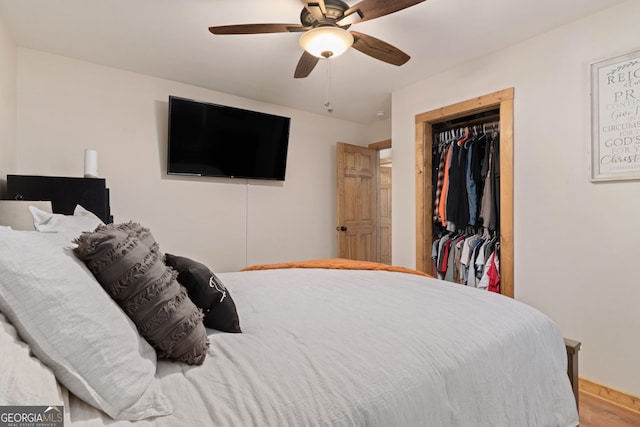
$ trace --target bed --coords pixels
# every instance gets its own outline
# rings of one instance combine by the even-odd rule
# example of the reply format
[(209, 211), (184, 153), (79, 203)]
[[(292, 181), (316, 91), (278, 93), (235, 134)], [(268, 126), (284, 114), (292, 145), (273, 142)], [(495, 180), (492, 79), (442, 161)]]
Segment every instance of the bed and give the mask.
[(80, 212), (73, 216), (48, 217), (49, 230), (21, 231), (0, 227), (0, 346), (0, 405), (40, 405), (64, 407), (64, 426), (421, 426), (578, 426), (576, 403), (567, 374), (567, 358), (562, 336), (553, 321), (535, 309), (510, 298), (440, 281), (406, 270), (396, 270), (292, 265), (216, 274), (235, 302), (243, 333), (229, 333), (205, 328), (208, 344), (206, 355), (198, 366), (161, 358), (138, 332), (136, 325), (104, 290), (89, 269), (74, 253), (73, 237), (96, 226), (89, 215)]

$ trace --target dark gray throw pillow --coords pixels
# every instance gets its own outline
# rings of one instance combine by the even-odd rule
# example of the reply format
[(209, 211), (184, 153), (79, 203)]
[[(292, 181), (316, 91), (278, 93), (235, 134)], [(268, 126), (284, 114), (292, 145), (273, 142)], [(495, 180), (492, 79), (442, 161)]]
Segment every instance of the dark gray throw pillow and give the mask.
[(176, 274), (164, 264), (159, 253), (157, 244), (149, 247), (138, 238), (139, 233), (132, 232), (132, 226), (110, 225), (100, 226), (93, 232), (86, 232), (76, 239), (78, 247), (73, 251), (87, 266), (110, 296), (115, 300), (136, 325), (140, 333), (156, 350), (158, 357), (198, 365), (203, 363), (209, 343), (205, 328), (202, 322), (203, 315), (201, 310), (189, 299), (186, 290), (176, 281)]
[(235, 304), (229, 292), (215, 274), (207, 266), (188, 258), (165, 253), (165, 264), (178, 272), (177, 281), (187, 289), (190, 298), (196, 306), (202, 309), (204, 313), (204, 318), (203, 322), (206, 327), (226, 332), (241, 333), (239, 319)]

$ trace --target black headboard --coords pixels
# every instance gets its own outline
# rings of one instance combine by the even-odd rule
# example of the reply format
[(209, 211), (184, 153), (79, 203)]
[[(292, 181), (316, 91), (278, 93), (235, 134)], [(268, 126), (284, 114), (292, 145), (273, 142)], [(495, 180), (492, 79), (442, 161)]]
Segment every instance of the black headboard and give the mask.
[(53, 212), (69, 215), (73, 213), (75, 206), (79, 204), (96, 215), (105, 223), (112, 223), (113, 219), (110, 212), (109, 190), (106, 186), (106, 180), (101, 178), (85, 178), (20, 175), (7, 175), (7, 195), (8, 199), (39, 201), (37, 200), (51, 201)]

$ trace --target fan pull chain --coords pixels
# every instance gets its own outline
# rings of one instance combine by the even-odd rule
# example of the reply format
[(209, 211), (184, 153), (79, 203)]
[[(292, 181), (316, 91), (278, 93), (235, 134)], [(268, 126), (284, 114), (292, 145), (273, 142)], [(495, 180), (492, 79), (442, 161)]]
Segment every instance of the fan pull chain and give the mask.
[(327, 70), (326, 77), (327, 75), (326, 92), (326, 96), (325, 100), (324, 105), (326, 108), (328, 113), (332, 113), (333, 109), (331, 103), (330, 95), (331, 87), (331, 66), (330, 64), (331, 62), (329, 58), (326, 58), (327, 65), (326, 70)]

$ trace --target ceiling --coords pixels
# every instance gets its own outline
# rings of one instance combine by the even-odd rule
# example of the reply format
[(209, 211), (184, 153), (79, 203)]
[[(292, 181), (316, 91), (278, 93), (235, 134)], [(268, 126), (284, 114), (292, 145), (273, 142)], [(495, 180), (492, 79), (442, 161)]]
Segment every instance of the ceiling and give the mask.
[[(298, 23), (303, 2), (298, 0), (0, 0), (0, 16), (17, 45), (172, 80), (266, 102), (365, 124), (375, 122), (382, 111), (389, 118), (393, 91), (470, 60), (516, 43), (626, 0), (430, 0), (393, 14), (353, 25), (351, 29), (379, 38), (401, 49), (411, 56), (411, 60), (400, 67), (381, 62), (352, 49), (332, 60), (329, 94), (334, 110), (328, 114), (323, 104), (327, 96), (327, 67), (323, 59), (308, 78), (294, 80), (293, 73), (302, 51), (298, 43), (299, 33), (213, 36), (208, 30), (208, 26), (251, 23)], [(348, 0), (350, 7), (358, 1)]]

